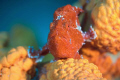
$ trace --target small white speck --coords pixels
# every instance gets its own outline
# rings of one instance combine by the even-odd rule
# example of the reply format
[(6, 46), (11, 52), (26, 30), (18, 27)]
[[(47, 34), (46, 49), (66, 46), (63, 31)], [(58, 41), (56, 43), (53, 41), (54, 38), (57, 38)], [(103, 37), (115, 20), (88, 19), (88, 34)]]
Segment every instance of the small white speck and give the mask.
[(64, 20), (63, 16), (59, 14), (59, 17), (58, 15), (56, 20), (59, 20), (61, 17), (63, 21), (63, 18)]
[(82, 43), (82, 45), (85, 45), (85, 43)]
[(42, 62), (42, 61), (44, 57), (45, 56), (39, 56), (41, 57), (37, 59), (36, 62), (36, 63), (41, 62)]
[(73, 8), (72, 8), (73, 10), (75, 9)]
[(50, 63), (52, 63), (56, 61), (57, 60), (51, 60)]
[(69, 41), (71, 45), (71, 38)]
[(83, 55), (81, 55), (81, 59), (83, 59)]
[(74, 7), (79, 8), (77, 6)]

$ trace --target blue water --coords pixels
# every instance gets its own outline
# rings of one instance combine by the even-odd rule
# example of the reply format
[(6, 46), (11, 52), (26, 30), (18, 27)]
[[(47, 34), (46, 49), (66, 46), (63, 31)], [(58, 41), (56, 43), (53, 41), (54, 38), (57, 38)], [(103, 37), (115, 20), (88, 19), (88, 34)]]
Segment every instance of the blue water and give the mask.
[(72, 4), (78, 0), (0, 0), (0, 31), (9, 31), (13, 25), (18, 24), (25, 24), (33, 30), (36, 36), (38, 42), (42, 42), (43, 43), (39, 45), (42, 46), (47, 42), (47, 39), (49, 31), (49, 24), (52, 22), (53, 18), (53, 14), (56, 9), (67, 4)]

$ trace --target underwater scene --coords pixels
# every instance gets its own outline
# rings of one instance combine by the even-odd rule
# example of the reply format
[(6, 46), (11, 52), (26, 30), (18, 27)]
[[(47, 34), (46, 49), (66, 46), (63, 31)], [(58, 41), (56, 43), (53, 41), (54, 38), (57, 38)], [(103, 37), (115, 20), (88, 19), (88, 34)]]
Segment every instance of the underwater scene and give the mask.
[(14, 0), (8, 1), (10, 0), (3, 1), (1, 0), (0, 3), (0, 80), (120, 80), (120, 22), (120, 0), (37, 0), (33, 1), (31, 0), (27, 1), (17, 0), (19, 1)]

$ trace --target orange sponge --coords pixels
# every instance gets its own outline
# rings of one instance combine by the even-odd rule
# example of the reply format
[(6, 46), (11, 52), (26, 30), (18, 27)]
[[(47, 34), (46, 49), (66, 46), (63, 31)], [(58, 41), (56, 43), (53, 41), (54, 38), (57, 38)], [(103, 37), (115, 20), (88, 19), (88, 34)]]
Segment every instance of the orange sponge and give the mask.
[[(31, 79), (31, 75), (27, 73), (27, 72), (31, 70), (32, 67), (33, 69), (34, 64), (33, 60), (29, 58), (28, 58), (27, 54), (27, 50), (23, 47), (19, 46), (18, 48), (17, 46), (17, 49), (14, 48), (9, 51), (7, 57), (5, 55), (0, 61), (0, 80), (26, 80)], [(33, 72), (32, 70), (32, 74), (36, 73), (35, 72), (35, 68)]]
[(40, 75), (40, 79), (38, 80), (74, 80), (72, 79), (77, 80), (85, 80), (83, 79), (90, 80), (106, 80), (106, 79), (102, 77), (102, 73), (99, 72), (101, 71), (99, 71), (97, 66), (92, 63), (89, 63), (87, 59), (75, 59), (69, 58), (65, 60), (59, 60), (55, 62), (46, 64), (46, 65), (42, 68), (46, 70), (41, 72), (44, 72), (42, 73), (44, 74)]
[(116, 72), (114, 70), (117, 68), (113, 68), (112, 70), (113, 65), (112, 58), (105, 53), (106, 52), (99, 51), (99, 49), (95, 48), (89, 43), (87, 43), (87, 44), (83, 46), (79, 52), (79, 54), (83, 56), (83, 58), (88, 59), (89, 62), (94, 63), (97, 67), (98, 65), (98, 68), (101, 72), (103, 74), (103, 78), (104, 77), (108, 79), (116, 78), (111, 74), (113, 74)]
[(119, 38), (120, 32), (120, 28), (119, 30), (120, 22), (120, 1), (118, 0), (100, 0), (100, 2), (93, 8), (92, 12), (91, 16), (92, 14), (92, 19), (94, 23), (94, 28), (96, 32), (97, 36), (97, 38), (92, 42), (92, 46), (93, 44), (94, 46), (99, 48), (99, 49), (111, 52), (115, 54), (118, 51), (120, 51), (120, 36)]

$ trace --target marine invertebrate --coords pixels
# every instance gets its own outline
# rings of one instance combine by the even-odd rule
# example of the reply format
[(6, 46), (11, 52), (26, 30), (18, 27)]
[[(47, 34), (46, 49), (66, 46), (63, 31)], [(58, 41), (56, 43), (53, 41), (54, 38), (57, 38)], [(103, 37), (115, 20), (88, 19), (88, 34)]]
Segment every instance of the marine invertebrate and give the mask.
[(114, 67), (114, 71), (115, 71), (113, 75), (119, 77), (120, 77), (120, 57), (119, 57), (113, 67)]
[(94, 28), (98, 37), (94, 40), (91, 42), (93, 46), (97, 47), (101, 50), (112, 52), (113, 54), (117, 54), (115, 53), (120, 50), (120, 37), (119, 39), (120, 31), (119, 27), (120, 25), (120, 1), (118, 0), (100, 0), (100, 2), (93, 8), (91, 16), (92, 16), (92, 19), (94, 23)]
[[(120, 9), (119, 11), (120, 5), (119, 6), (120, 2), (119, 0), (89, 0), (90, 1), (91, 2), (86, 2), (84, 1), (89, 1), (87, 0), (81, 0), (79, 1), (83, 1), (83, 6), (82, 6), (86, 13), (84, 18), (86, 18), (81, 20), (84, 20), (81, 24), (85, 24), (82, 26), (86, 28), (84, 28), (85, 31), (88, 27), (86, 25), (92, 24), (95, 31), (96, 31), (97, 37), (97, 38), (91, 41), (92, 42), (88, 44), (88, 43), (82, 47), (79, 53), (84, 55), (82, 56), (87, 59), (91, 62), (98, 66), (99, 69), (105, 78), (110, 79), (120, 76), (118, 75), (119, 71), (115, 69), (118, 69), (115, 64), (119, 65), (118, 62), (120, 61), (118, 61), (114, 63), (109, 55), (108, 55), (105, 53), (111, 52), (113, 54), (117, 54), (120, 49), (120, 40), (119, 36), (120, 28), (119, 30), (120, 22)], [(92, 21), (93, 19), (93, 22), (90, 22), (90, 20)], [(90, 19), (92, 16), (92, 20)]]
[(86, 43), (80, 50), (79, 52), (81, 56), (82, 55), (84, 59), (86, 59), (90, 62), (96, 65), (100, 71), (103, 75), (103, 77), (109, 80), (116, 80), (116, 78), (120, 77), (120, 67), (119, 69), (120, 63), (120, 58), (117, 57), (119, 57), (119, 53), (116, 55), (112, 55), (114, 54), (107, 53), (103, 51), (103, 52), (100, 50), (94, 47), (89, 43)]
[(93, 46), (89, 43), (88, 43), (82, 47), (79, 52), (81, 56), (82, 54), (83, 56), (83, 58), (88, 59), (89, 62), (94, 63), (97, 67), (98, 65), (98, 68), (101, 72), (103, 75), (103, 77), (106, 77), (106, 74), (110, 74), (109, 71), (113, 63), (111, 57), (106, 55), (106, 53), (99, 51), (99, 49), (92, 47)]
[(9, 51), (7, 56), (4, 56), (0, 61), (0, 80), (26, 80), (31, 79), (31, 77), (35, 74), (35, 70), (34, 61), (32, 59), (28, 58), (27, 54), (27, 50), (23, 47), (19, 46), (18, 48), (17, 46), (17, 49), (14, 48)]
[(46, 69), (45, 71), (41, 71), (43, 72), (40, 76), (40, 80), (74, 80), (72, 79), (77, 80), (106, 80), (106, 79), (102, 77), (102, 75), (98, 69), (98, 67), (92, 63), (89, 63), (87, 59), (77, 59), (69, 58), (66, 60), (64, 59), (56, 61), (56, 62), (46, 64), (44, 67)]
[(41, 53), (47, 50), (47, 52), (51, 51), (50, 52), (55, 58), (55, 59), (72, 58), (79, 59), (80, 57), (79, 52), (78, 52), (80, 48), (81, 48), (85, 41), (86, 41), (96, 38), (96, 36), (94, 31), (91, 26), (88, 32), (83, 32), (81, 29), (80, 23), (79, 22), (78, 17), (81, 12), (83, 12), (83, 10), (77, 7), (74, 7), (70, 5), (66, 5), (66, 6), (59, 8), (55, 11), (54, 15), (54, 19), (52, 23), (50, 25), (50, 32), (48, 36), (48, 43), (44, 46), (42, 51), (38, 53), (41, 55), (43, 54)]

